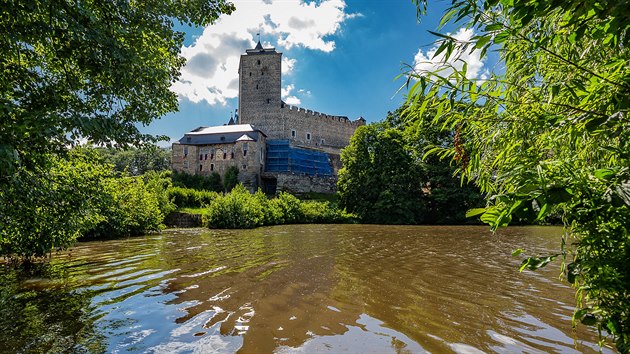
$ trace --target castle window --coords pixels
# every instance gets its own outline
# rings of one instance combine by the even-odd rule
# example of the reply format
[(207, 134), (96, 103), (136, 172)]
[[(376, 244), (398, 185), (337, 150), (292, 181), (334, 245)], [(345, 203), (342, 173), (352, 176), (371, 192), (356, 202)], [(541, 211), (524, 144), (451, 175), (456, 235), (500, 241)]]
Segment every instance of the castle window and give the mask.
[(261, 76), (264, 76), (264, 71), (261, 71)]
[(227, 149), (224, 149), (223, 154), (223, 159), (225, 160), (227, 157)]
[(184, 157), (185, 158), (187, 157), (188, 153), (188, 147), (184, 147), (183, 151)]
[(256, 89), (260, 88), (259, 87), (258, 83), (256, 86)]
[(251, 77), (252, 76), (252, 72), (249, 72), (249, 76)]
[(234, 159), (234, 154), (235, 152), (234, 147), (232, 147), (231, 152), (231, 159)]
[(214, 164), (210, 164), (210, 171), (214, 171)]
[(214, 148), (211, 148), (210, 153), (210, 159), (212, 160), (214, 158), (215, 150)]
[(247, 165), (243, 164), (245, 165), (242, 165), (242, 169), (245, 170), (247, 169)]
[(199, 156), (199, 160), (203, 160), (203, 154), (200, 154)]
[(225, 141), (226, 140), (225, 136), (221, 136), (220, 139), (221, 141)]
[(208, 158), (208, 154), (206, 154), (208, 153), (204, 154), (204, 160), (207, 160)]
[(307, 131), (306, 136), (306, 140), (309, 141), (311, 140), (311, 133), (308, 133)]
[(296, 138), (296, 130), (293, 130), (292, 128), (291, 132), (291, 136), (292, 138)]
[(199, 171), (202, 171), (203, 166), (201, 163), (199, 166)]
[(320, 145), (324, 145), (325, 143), (325, 139), (321, 139), (320, 144)]
[(270, 104), (270, 100), (269, 97), (267, 100), (267, 104)]
[(248, 143), (244, 143), (243, 146), (243, 156), (247, 156), (248, 148)]
[(259, 60), (257, 60), (257, 64), (260, 65), (261, 63), (261, 61)]

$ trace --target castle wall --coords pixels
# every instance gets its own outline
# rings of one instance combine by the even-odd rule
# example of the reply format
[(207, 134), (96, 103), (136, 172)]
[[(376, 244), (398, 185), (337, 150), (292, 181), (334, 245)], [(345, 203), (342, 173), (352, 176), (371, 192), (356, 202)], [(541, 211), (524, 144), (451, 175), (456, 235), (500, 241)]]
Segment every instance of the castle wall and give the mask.
[[(266, 140), (263, 138), (258, 141), (239, 142), (223, 144), (199, 145), (189, 145), (178, 143), (172, 144), (172, 167), (174, 171), (207, 176), (215, 172), (219, 174), (223, 180), (226, 171), (231, 166), (235, 166), (239, 168), (238, 180), (247, 188), (254, 192), (258, 187), (260, 180), (260, 174), (264, 169), (264, 165), (266, 150)], [(247, 153), (245, 153), (245, 146), (247, 146)]]
[(293, 194), (320, 193), (327, 194), (331, 194), (337, 191), (336, 187), (337, 177), (322, 177), (288, 174), (277, 174), (275, 175), (277, 182), (276, 193), (283, 191)]
[(267, 134), (268, 139), (289, 139), (294, 144), (309, 147), (320, 148), (324, 149), (327, 147), (331, 148), (338, 153), (339, 149), (348, 145), (350, 138), (358, 126), (365, 125), (364, 120), (359, 120), (351, 121), (344, 117), (329, 115), (297, 107), (285, 105), (272, 112), (265, 114), (260, 114), (251, 122)]

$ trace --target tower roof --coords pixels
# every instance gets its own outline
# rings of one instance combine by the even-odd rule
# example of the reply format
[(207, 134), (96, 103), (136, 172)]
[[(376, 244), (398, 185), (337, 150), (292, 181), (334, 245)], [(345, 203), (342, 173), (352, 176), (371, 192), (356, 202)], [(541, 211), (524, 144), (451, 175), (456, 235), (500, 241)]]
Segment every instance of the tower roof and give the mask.
[(258, 50), (263, 50), (263, 47), (260, 41), (261, 40), (259, 40), (255, 48), (253, 49)]

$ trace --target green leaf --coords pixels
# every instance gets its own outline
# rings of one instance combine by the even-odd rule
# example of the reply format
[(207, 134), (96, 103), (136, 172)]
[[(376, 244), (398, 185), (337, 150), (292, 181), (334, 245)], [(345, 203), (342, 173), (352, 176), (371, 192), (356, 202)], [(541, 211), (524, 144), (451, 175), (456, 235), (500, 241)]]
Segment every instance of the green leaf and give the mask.
[(490, 35), (486, 35), (478, 38), (475, 45), (475, 48), (480, 49), (484, 47), (491, 39), (491, 37)]
[(512, 252), (512, 256), (514, 257), (519, 256), (522, 252), (523, 254), (524, 250), (519, 248), (517, 249)]
[(487, 209), (485, 208), (475, 208), (468, 210), (465, 215), (468, 218), (479, 215), (485, 213)]

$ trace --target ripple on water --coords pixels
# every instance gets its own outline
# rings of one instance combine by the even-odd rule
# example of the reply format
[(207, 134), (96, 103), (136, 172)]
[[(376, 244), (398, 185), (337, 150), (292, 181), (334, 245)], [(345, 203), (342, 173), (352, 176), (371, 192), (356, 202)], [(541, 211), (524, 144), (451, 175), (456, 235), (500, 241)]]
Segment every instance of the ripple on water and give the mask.
[(292, 225), (249, 230), (171, 230), (155, 236), (82, 243), (68, 253), (55, 256), (52, 263), (62, 277), (16, 280), (15, 287), (6, 286), (8, 296), (2, 306), (8, 317), (19, 319), (7, 326), (5, 317), (0, 338), (11, 353), (20, 349), (57, 348), (53, 351), (126, 352), (172, 353), (328, 352), (397, 353), (448, 352), (465, 353), (490, 352), (597, 352), (597, 335), (581, 326), (574, 333), (570, 320), (574, 305), (573, 291), (556, 279), (560, 269), (555, 265), (541, 272), (518, 272), (519, 259), (511, 256), (512, 249), (521, 248), (542, 254), (559, 247), (558, 228), (515, 228), (494, 236), (483, 227), (433, 227), (358, 225)]

